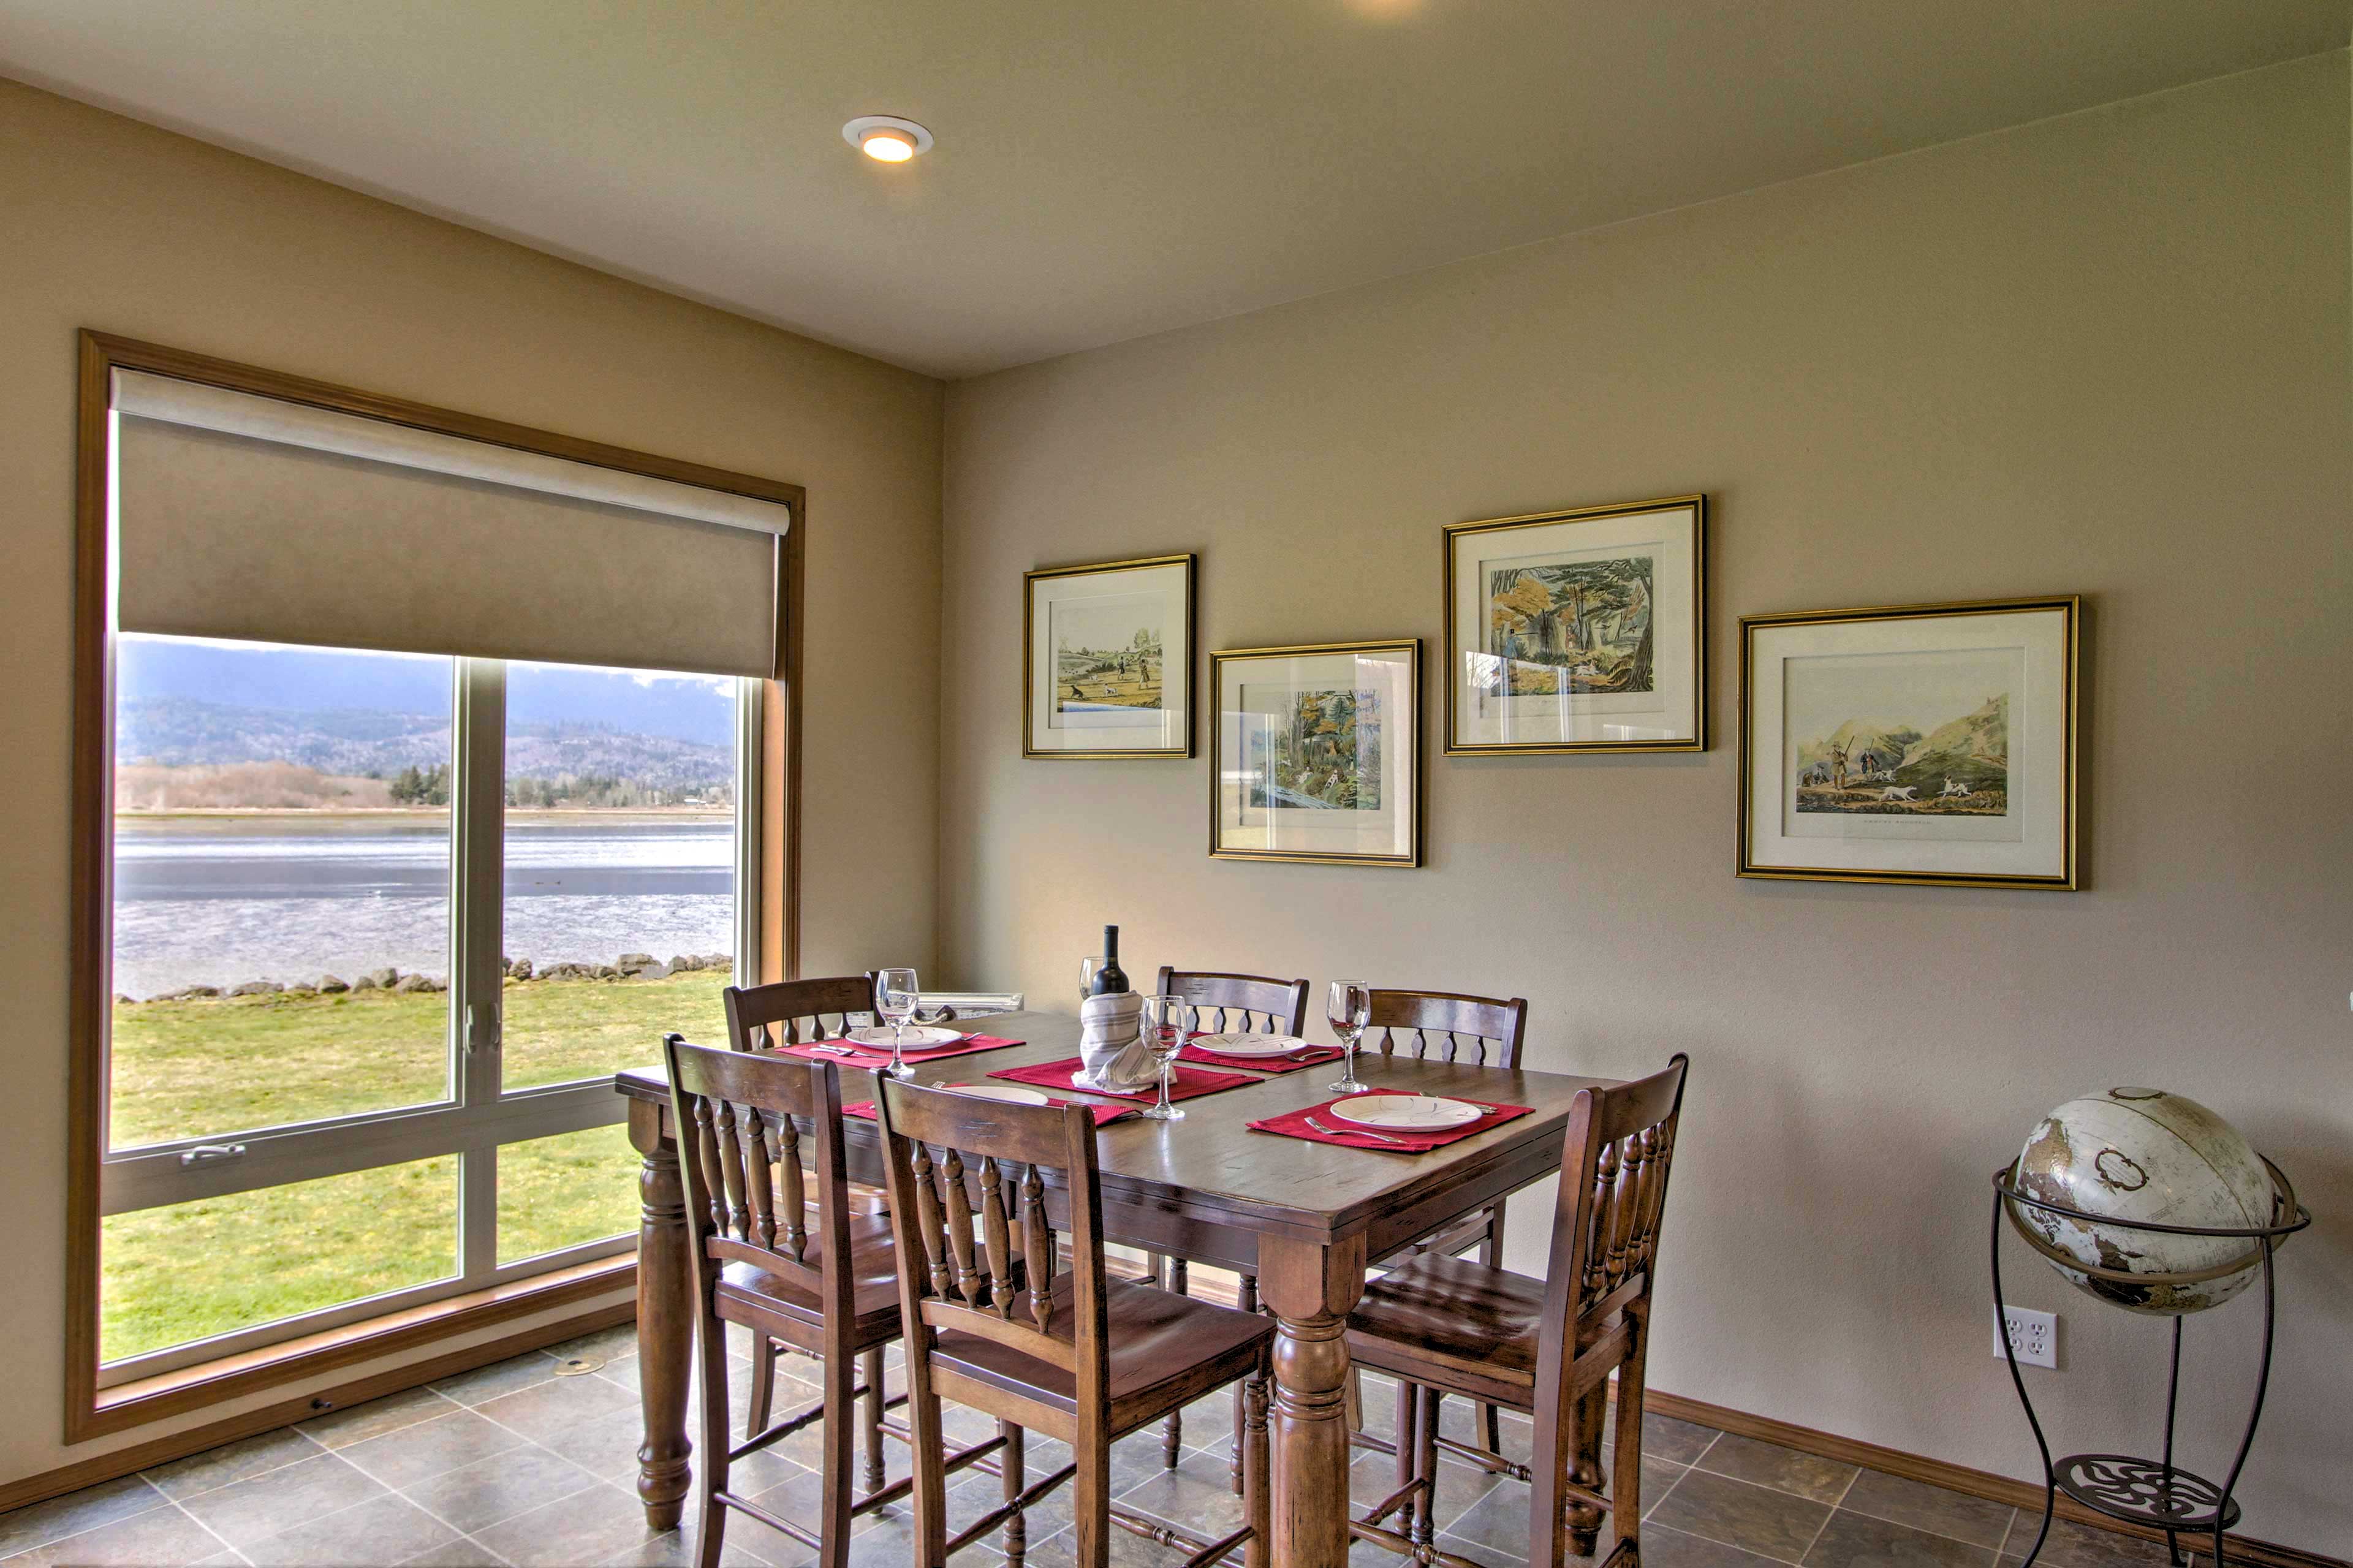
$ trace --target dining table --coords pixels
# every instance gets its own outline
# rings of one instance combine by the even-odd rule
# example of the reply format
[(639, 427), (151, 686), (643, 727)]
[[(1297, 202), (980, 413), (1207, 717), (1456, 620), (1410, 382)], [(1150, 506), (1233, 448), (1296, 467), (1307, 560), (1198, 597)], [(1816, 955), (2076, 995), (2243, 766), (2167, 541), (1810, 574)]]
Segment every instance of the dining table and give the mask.
[[(1097, 1136), (1105, 1238), (1164, 1257), (1256, 1276), (1259, 1303), (1276, 1320), (1269, 1426), (1273, 1562), (1288, 1568), (1342, 1568), (1350, 1552), (1347, 1321), (1371, 1264), (1556, 1172), (1575, 1096), (1613, 1080), (1365, 1051), (1357, 1075), (1375, 1089), (1528, 1107), (1529, 1112), (1427, 1152), (1357, 1148), (1256, 1131), (1248, 1123), (1329, 1102), (1337, 1062), (1266, 1077), (1184, 1101), (1178, 1121), (1128, 1118), (1102, 1127)], [(665, 1073), (656, 1066), (617, 1073), (632, 1144), (640, 1155), (641, 1222), (637, 1286), (643, 1433), (638, 1489), (650, 1528), (677, 1525), (692, 1477), (688, 1411), (694, 1311), (678, 1149)], [(979, 1084), (1004, 1068), (1063, 1060), (1078, 1053), (1080, 1025), (1074, 1015), (1037, 1011), (986, 1016), (973, 1026), (1022, 1044), (918, 1064), (913, 1081), (933, 1085)], [(872, 1120), (843, 1118), (850, 1178), (882, 1184), (881, 1133)], [(845, 1103), (874, 1097), (874, 1075), (849, 1068), (841, 1074)]]

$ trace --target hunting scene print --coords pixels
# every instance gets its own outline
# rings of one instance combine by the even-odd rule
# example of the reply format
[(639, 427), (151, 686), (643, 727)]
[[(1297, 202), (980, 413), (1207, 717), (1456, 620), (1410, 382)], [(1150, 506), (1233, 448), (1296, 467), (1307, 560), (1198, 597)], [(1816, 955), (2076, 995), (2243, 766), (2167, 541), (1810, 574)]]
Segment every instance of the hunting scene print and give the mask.
[(1260, 722), (1246, 732), (1246, 755), (1250, 782), (1242, 802), (1246, 808), (1379, 811), (1382, 807), (1380, 693), (1369, 689), (1302, 690), (1290, 696), (1280, 712), (1250, 715)]
[(1163, 708), (1163, 642), (1160, 597), (1153, 595), (1124, 595), (1106, 598), (1062, 602), (1053, 605), (1054, 711), (1057, 715), (1119, 710), (1157, 710)]
[(1646, 694), (1654, 690), (1653, 629), (1653, 559), (1646, 554), (1535, 565), (1491, 565), (1488, 569), (1483, 651), (1495, 658), (1510, 695)]
[(2004, 817), (2010, 813), (2010, 706), (2006, 657), (1932, 653), (1791, 662), (1788, 763), (1794, 807), (1798, 813), (1892, 816)]

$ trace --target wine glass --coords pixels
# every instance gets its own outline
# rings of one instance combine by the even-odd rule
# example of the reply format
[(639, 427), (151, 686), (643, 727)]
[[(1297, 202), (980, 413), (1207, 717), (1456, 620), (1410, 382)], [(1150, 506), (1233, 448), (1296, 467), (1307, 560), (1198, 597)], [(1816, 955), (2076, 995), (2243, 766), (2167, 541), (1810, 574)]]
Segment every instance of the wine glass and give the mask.
[(1351, 980), (1335, 980), (1330, 984), (1327, 1001), (1327, 1018), (1334, 1032), (1346, 1048), (1345, 1064), (1343, 1079), (1328, 1086), (1334, 1092), (1347, 1094), (1366, 1092), (1372, 1087), (1357, 1079), (1355, 1069), (1358, 1043), (1369, 1016), (1370, 989), (1362, 983)]
[(903, 1026), (913, 1016), (920, 1005), (920, 990), (916, 970), (907, 967), (892, 967), (877, 971), (875, 984), (876, 1012), (892, 1026), (892, 1060), (883, 1070), (888, 1076), (902, 1079), (913, 1077), (914, 1068), (904, 1061), (902, 1052)]
[(1165, 1121), (1184, 1119), (1186, 1112), (1170, 1102), (1170, 1086), (1176, 1061), (1188, 1037), (1193, 1021), (1192, 1005), (1176, 994), (1161, 994), (1145, 998), (1142, 1016), (1146, 1047), (1159, 1067), (1159, 1098), (1157, 1103), (1141, 1112), (1147, 1119)]
[(1079, 996), (1082, 1005), (1093, 994), (1093, 982), (1096, 974), (1102, 966), (1103, 961), (1100, 956), (1089, 956), (1082, 959)]

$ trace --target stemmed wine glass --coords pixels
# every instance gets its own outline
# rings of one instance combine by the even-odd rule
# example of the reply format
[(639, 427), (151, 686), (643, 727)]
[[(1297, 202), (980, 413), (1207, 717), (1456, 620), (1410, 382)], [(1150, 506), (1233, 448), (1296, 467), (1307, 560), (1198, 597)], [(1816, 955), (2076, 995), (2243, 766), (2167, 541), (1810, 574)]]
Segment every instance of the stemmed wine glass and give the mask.
[(1163, 1121), (1184, 1119), (1186, 1112), (1170, 1102), (1170, 1088), (1175, 1063), (1189, 1035), (1194, 1017), (1192, 1005), (1177, 994), (1160, 994), (1145, 998), (1142, 1017), (1147, 1048), (1159, 1067), (1159, 1101), (1141, 1113), (1145, 1118)]
[(1090, 956), (1082, 959), (1079, 990), (1079, 998), (1082, 1004), (1093, 994), (1092, 987), (1095, 975), (1102, 966), (1103, 961), (1100, 956)]
[(1327, 1003), (1327, 1016), (1330, 1026), (1347, 1051), (1343, 1079), (1328, 1086), (1333, 1092), (1347, 1094), (1366, 1092), (1372, 1087), (1356, 1079), (1355, 1068), (1358, 1043), (1369, 1016), (1370, 989), (1362, 983), (1350, 980), (1335, 980), (1330, 984)]
[(902, 1079), (913, 1077), (914, 1068), (904, 1061), (902, 1052), (903, 1026), (915, 1015), (920, 1004), (920, 988), (916, 971), (909, 967), (892, 967), (877, 971), (875, 984), (876, 1013), (892, 1026), (892, 1060), (883, 1070), (889, 1076)]

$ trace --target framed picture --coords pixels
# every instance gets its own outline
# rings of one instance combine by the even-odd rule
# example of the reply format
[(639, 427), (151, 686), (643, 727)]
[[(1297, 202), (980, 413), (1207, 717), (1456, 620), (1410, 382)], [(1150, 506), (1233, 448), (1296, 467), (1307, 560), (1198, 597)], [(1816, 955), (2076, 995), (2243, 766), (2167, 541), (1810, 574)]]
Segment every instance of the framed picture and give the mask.
[(2063, 597), (1743, 616), (1739, 874), (1744, 877), (2063, 889), (2076, 887), (2077, 677), (2081, 600)]
[(1704, 750), (1704, 496), (1689, 496), (1454, 524), (1443, 530), (1448, 755)]
[(1419, 760), (1419, 638), (1221, 651), (1210, 656), (1218, 717), (1212, 749), (1210, 853), (1220, 858), (1405, 867), (1420, 864), (1422, 779)]
[(1194, 637), (1195, 555), (1187, 553), (1129, 561), (1036, 570), (1025, 574), (1025, 757), (1069, 760), (1188, 757), (1195, 753), (1189, 680)]

